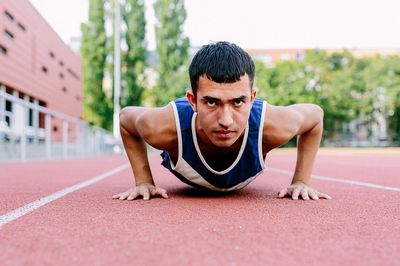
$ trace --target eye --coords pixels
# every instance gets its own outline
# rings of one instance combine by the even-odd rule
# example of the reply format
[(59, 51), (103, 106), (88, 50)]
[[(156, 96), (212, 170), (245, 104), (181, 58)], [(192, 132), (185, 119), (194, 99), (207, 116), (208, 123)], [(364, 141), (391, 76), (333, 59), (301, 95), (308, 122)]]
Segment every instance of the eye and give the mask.
[(212, 100), (207, 100), (206, 103), (209, 107), (214, 107), (216, 104), (216, 102)]
[(235, 99), (234, 102), (233, 100), (234, 106), (238, 107), (242, 105), (243, 104), (243, 100), (239, 99)]

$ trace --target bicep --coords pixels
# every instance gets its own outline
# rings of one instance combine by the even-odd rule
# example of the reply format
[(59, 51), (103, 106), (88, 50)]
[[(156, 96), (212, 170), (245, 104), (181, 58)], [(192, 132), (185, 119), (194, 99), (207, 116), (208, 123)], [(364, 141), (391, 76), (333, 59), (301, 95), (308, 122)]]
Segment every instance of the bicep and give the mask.
[(296, 104), (288, 106), (278, 106), (268, 105), (267, 108), (264, 124), (263, 137), (263, 143), (267, 148), (269, 150), (287, 143), (291, 139), (296, 136), (301, 135), (307, 132), (320, 122), (322, 122), (323, 114), (323, 110), (318, 105), (312, 104)]
[(143, 112), (139, 114), (136, 120), (135, 125), (136, 129), (143, 140), (153, 147), (157, 149), (164, 150), (168, 150), (172, 149), (177, 145), (176, 143), (177, 141), (176, 126), (173, 109), (171, 105), (166, 105), (168, 106), (157, 108), (149, 108)]
[(291, 105), (287, 107), (291, 111), (293, 117), (293, 121), (295, 125), (294, 132), (295, 135), (301, 135), (313, 129), (318, 123), (322, 122), (323, 118), (323, 111), (321, 107), (315, 104), (294, 104), (296, 105)]
[(168, 106), (157, 108), (135, 107), (126, 107), (121, 110), (120, 115), (120, 123), (121, 129), (125, 130), (133, 138), (142, 139), (154, 148), (162, 150), (164, 149), (168, 150), (175, 145), (176, 128), (172, 105), (166, 105)]
[(125, 129), (130, 135), (138, 137), (140, 134), (137, 129), (136, 124), (136, 122), (141, 114), (149, 110), (149, 108), (132, 106), (128, 106), (130, 107), (125, 107), (121, 110), (119, 115), (120, 123), (121, 128)]

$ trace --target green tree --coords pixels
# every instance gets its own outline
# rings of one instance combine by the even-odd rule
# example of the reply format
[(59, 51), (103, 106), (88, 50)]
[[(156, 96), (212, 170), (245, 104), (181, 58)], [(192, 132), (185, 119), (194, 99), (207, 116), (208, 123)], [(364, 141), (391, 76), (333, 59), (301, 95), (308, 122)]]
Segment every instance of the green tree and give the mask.
[(189, 39), (183, 36), (183, 27), (186, 16), (186, 12), (184, 6), (184, 0), (157, 0), (154, 5), (155, 14), (157, 19), (156, 30), (156, 38), (158, 61), (158, 81), (156, 90), (154, 90), (155, 98), (155, 103), (159, 106), (167, 103), (175, 97), (183, 96), (186, 88), (189, 83), (187, 77), (187, 63), (188, 57)]
[(269, 68), (263, 65), (258, 62), (256, 66), (256, 76), (261, 78), (256, 78), (256, 84), (259, 88), (259, 94), (266, 99), (272, 104), (279, 105), (288, 105), (298, 103), (313, 103), (318, 104), (323, 107), (325, 114), (325, 136), (333, 138), (336, 133), (341, 132), (341, 128), (343, 123), (352, 119), (355, 115), (351, 93), (352, 89), (361, 86), (356, 82), (360, 80), (352, 76), (353, 72), (348, 66), (353, 60), (349, 53), (334, 54), (329, 56), (324, 51), (318, 50), (310, 50), (306, 52), (304, 61), (284, 62), (279, 63), (274, 66)]
[(112, 126), (112, 114), (111, 101), (106, 95), (103, 89), (103, 82), (106, 57), (106, 45), (105, 21), (104, 0), (89, 0), (89, 16), (87, 24), (81, 24), (82, 36), (81, 54), (83, 61), (83, 80), (84, 102), (84, 119), (93, 124), (110, 130)]
[(337, 138), (342, 134), (343, 124), (359, 117), (365, 117), (370, 115), (371, 111), (369, 108), (371, 99), (369, 94), (366, 90), (366, 86), (365, 81), (362, 77), (361, 73), (366, 65), (353, 58), (353, 56), (346, 50), (341, 53), (335, 53), (326, 57), (327, 68), (324, 74), (325, 80), (323, 94), (319, 103), (324, 107), (325, 115), (325, 136), (332, 138)]
[(122, 17), (126, 27), (123, 37), (127, 47), (127, 51), (123, 51), (122, 58), (122, 74), (121, 105), (122, 107), (130, 105), (141, 105), (141, 98), (144, 87), (145, 77), (144, 72), (146, 65), (146, 58), (147, 54), (146, 50), (145, 31), (146, 22), (145, 19), (145, 9), (144, 0), (127, 0), (121, 11)]
[[(373, 111), (371, 113), (376, 112), (380, 112), (384, 117), (387, 122), (387, 127), (389, 140), (393, 140), (399, 144), (400, 130), (400, 57), (397, 56), (383, 57), (378, 56), (373, 58), (368, 59), (369, 63), (368, 67), (362, 72), (363, 78), (366, 82), (367, 89), (370, 93), (372, 98), (370, 107)], [(375, 116), (370, 116), (370, 122), (375, 123)]]
[(256, 78), (255, 83), (259, 90), (258, 94), (272, 104), (281, 105), (287, 105), (295, 103), (308, 102), (319, 104), (325, 111), (324, 124), (324, 137), (330, 139), (343, 139), (344, 125), (352, 120), (365, 125), (371, 129), (373, 124), (379, 124), (377, 113), (387, 121), (389, 140), (400, 141), (400, 57), (394, 56), (383, 58), (379, 56), (359, 59), (354, 58), (350, 52), (345, 50), (331, 54), (321, 50), (310, 50), (306, 52), (304, 62), (283, 62), (269, 68), (260, 62), (256, 62)]

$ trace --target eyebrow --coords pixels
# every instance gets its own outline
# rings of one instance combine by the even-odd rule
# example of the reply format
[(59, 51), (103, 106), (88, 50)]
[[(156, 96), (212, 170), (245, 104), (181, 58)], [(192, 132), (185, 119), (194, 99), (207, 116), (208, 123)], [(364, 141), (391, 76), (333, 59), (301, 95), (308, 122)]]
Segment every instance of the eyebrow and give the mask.
[[(212, 97), (210, 96), (203, 96), (203, 99), (207, 101), (222, 102), (221, 99)], [(229, 101), (245, 100), (249, 97), (245, 95), (242, 96), (228, 100)]]

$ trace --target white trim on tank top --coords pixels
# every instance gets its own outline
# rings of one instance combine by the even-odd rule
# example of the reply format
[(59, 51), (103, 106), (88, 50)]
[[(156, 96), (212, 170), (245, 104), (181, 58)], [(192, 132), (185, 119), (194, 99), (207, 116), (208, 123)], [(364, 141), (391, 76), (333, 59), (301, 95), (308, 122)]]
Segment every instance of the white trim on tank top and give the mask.
[(266, 169), (265, 168), (266, 155), (264, 159), (262, 151), (263, 150), (262, 145), (262, 141), (264, 124), (266, 109), (266, 103), (267, 102), (263, 101), (262, 111), (259, 128), (258, 142), (259, 158), (262, 169)]
[[(253, 176), (234, 186), (230, 188), (220, 188), (216, 187), (211, 184), (206, 180), (194, 169), (183, 159), (182, 147), (182, 140), (180, 122), (178, 113), (177, 108), (175, 102), (172, 101), (171, 104), (173, 108), (175, 119), (177, 132), (178, 142), (178, 156), (176, 166), (169, 155), (169, 160), (172, 170), (176, 171), (182, 175), (186, 179), (196, 184), (201, 186), (212, 190), (221, 192), (225, 192), (242, 189), (246, 186), (265, 170), (264, 168)], [(194, 143), (197, 144), (197, 141)], [(245, 131), (248, 132), (248, 130)], [(247, 136), (246, 139), (247, 142)]]
[(177, 134), (178, 140), (178, 156), (177, 160), (176, 165), (174, 165), (171, 158), (169, 154), (168, 153), (170, 163), (173, 171), (176, 167), (183, 158), (182, 159), (183, 153), (182, 140), (181, 133), (181, 129), (180, 125), (179, 116), (176, 105), (174, 101), (172, 101), (170, 102), (173, 108), (176, 125)]
[(217, 171), (211, 168), (208, 164), (204, 158), (198, 145), (197, 137), (196, 132), (195, 126), (195, 122), (197, 115), (196, 111), (192, 117), (192, 135), (194, 144), (198, 155), (204, 165), (208, 170), (214, 174), (219, 175), (223, 175), (227, 173), (233, 169), (239, 161), (241, 158), (244, 150), (246, 146), (249, 128), (248, 121), (247, 123), (243, 140), (242, 139), (242, 144), (237, 157), (230, 167), (222, 171)]

